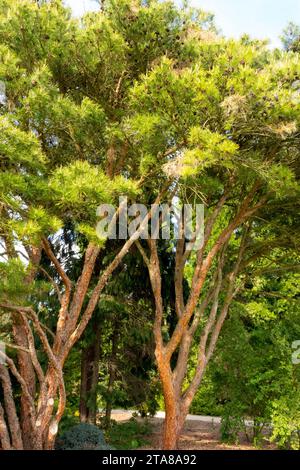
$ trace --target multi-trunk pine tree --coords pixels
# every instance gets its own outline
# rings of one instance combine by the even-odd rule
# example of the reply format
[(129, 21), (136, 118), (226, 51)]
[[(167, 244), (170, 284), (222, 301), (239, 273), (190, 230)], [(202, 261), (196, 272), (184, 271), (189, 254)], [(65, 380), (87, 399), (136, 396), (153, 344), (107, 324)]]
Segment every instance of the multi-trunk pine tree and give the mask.
[[(132, 119), (135, 123), (149, 122), (149, 127), (144, 131), (152, 145), (161, 139), (163, 129), (167, 129), (175, 149), (163, 169), (178, 189), (172, 194), (191, 204), (204, 202), (206, 210), (203, 246), (195, 251), (183, 238), (176, 243), (174, 279), (176, 320), (170, 316), (170, 306), (165, 305), (160, 243), (154, 240), (137, 244), (149, 271), (156, 307), (154, 330), (156, 342), (156, 358), (162, 384), (166, 414), (162, 444), (165, 449), (176, 449), (183, 425), (193, 399), (200, 385), (208, 363), (214, 353), (219, 335), (231, 305), (238, 296), (248, 278), (259, 274), (260, 270), (299, 270), (299, 121), (300, 117), (299, 80), (300, 65), (299, 54), (276, 51), (270, 53), (262, 42), (252, 42), (247, 38), (234, 42), (211, 36), (202, 41), (198, 32), (198, 58), (189, 66), (165, 58), (136, 85), (132, 94), (132, 102), (137, 114)], [(189, 364), (195, 365), (195, 343), (198, 349), (195, 370), (191, 375)], [(160, 166), (162, 162), (161, 156), (150, 163)], [(186, 291), (186, 280), (190, 287)]]
[[(209, 16), (201, 12), (177, 8), (169, 2), (116, 0), (104, 3), (104, 10), (75, 21), (58, 1), (45, 2), (0, 0), (0, 79), (6, 88), (2, 98), (0, 147), (1, 163), (0, 189), (2, 262), (1, 311), (5, 320), (7, 352), (0, 376), (5, 399), (0, 411), (2, 448), (53, 448), (59, 422), (64, 411), (66, 399), (62, 369), (71, 349), (84, 332), (109, 278), (136, 240), (135, 236), (127, 240), (99, 274), (97, 259), (106, 244), (95, 235), (96, 209), (101, 203), (117, 203), (120, 194), (139, 202), (155, 202), (177, 195), (184, 201), (203, 202), (206, 206), (204, 245), (199, 251), (188, 250), (184, 240), (177, 243), (174, 277), (177, 317), (169, 330), (166, 323), (170, 316), (162, 298), (160, 265), (156, 239), (137, 244), (149, 269), (156, 306), (154, 330), (157, 362), (165, 400), (166, 418), (162, 446), (167, 449), (176, 448), (185, 417), (212, 354), (231, 303), (237, 295), (249, 270), (282, 265), (282, 250), (296, 250), (298, 245), (296, 208), (299, 147), (299, 57), (297, 53), (271, 52), (260, 42), (223, 40), (216, 35)], [(186, 375), (190, 352), (196, 340), (200, 346), (194, 377)], [(75, 243), (59, 245), (55, 242), (66, 227), (70, 227)], [(15, 376), (21, 392), (20, 408), (15, 406), (10, 374)], [(82, 260), (80, 271), (76, 277), (65, 259), (74, 259), (74, 250)], [(40, 259), (47, 256), (55, 275), (49, 275)], [(47, 308), (53, 295), (58, 299), (59, 309)]]

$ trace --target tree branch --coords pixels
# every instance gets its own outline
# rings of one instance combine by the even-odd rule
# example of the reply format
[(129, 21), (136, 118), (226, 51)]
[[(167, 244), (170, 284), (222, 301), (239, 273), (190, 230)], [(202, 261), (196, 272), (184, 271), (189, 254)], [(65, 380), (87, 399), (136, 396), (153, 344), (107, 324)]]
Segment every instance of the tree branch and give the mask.
[(151, 209), (145, 217), (136, 231), (127, 241), (111, 263), (105, 270), (101, 276), (91, 295), (90, 299), (79, 323), (76, 328), (70, 336), (62, 352), (61, 357), (66, 357), (66, 354), (80, 337), (85, 329), (88, 323), (99, 300), (100, 295), (107, 283), (111, 275), (120, 263), (131, 247), (138, 239), (147, 227), (149, 221), (152, 217), (155, 210), (155, 207), (169, 188), (169, 183), (167, 183), (160, 193), (157, 198), (154, 205), (152, 205)]

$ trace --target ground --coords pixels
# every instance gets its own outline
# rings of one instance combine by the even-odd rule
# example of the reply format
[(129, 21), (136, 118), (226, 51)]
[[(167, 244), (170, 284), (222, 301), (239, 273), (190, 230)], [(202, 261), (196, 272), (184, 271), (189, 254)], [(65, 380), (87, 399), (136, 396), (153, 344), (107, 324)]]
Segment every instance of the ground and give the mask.
[[(255, 450), (255, 447), (248, 442), (246, 435), (240, 434), (240, 444), (226, 444), (221, 442), (220, 433), (220, 420), (217, 418), (203, 417), (189, 416), (186, 422), (185, 428), (180, 440), (179, 447), (180, 450)], [(152, 431), (150, 435), (146, 437), (150, 444), (139, 448), (139, 450), (145, 450), (160, 449), (160, 443), (161, 429), (163, 421), (163, 417), (156, 417), (149, 419)], [(112, 418), (113, 419), (119, 422), (124, 422), (129, 420), (132, 414), (129, 412), (114, 411)], [(265, 440), (262, 447), (263, 450), (272, 450), (276, 448), (274, 445)], [(137, 419), (141, 421), (143, 419), (139, 418)]]

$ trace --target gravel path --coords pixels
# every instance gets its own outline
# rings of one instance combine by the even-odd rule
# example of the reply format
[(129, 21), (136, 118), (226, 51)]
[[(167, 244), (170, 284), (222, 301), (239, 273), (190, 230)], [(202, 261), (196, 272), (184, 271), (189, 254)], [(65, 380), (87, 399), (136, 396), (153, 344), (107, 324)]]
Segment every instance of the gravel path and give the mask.
[[(239, 436), (240, 444), (235, 445), (222, 443), (220, 437), (220, 429), (221, 417), (216, 417), (193, 415), (188, 415), (183, 433), (182, 434), (179, 445), (180, 450), (256, 450), (251, 443), (247, 440), (247, 436), (242, 432)], [(150, 422), (152, 430), (151, 435), (148, 436), (149, 444), (141, 449), (147, 450), (160, 449), (160, 440), (163, 421), (165, 416), (165, 412), (158, 412), (155, 417), (148, 420)], [(113, 410), (112, 415), (112, 419), (119, 421), (127, 421), (136, 413), (133, 411)], [(277, 448), (266, 440), (262, 444), (262, 450), (273, 450)], [(249, 421), (245, 424), (252, 425)]]

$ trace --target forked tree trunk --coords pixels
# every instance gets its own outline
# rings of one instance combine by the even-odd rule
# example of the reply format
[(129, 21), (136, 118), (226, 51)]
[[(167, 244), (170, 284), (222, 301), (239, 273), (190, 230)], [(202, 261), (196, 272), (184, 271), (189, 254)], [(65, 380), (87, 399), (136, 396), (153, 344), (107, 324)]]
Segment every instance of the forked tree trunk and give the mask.
[[(191, 404), (200, 385), (208, 362), (212, 355), (231, 302), (236, 293), (235, 282), (242, 259), (247, 235), (247, 229), (243, 235), (234, 269), (226, 276), (227, 284), (222, 308), (219, 304), (221, 290), (223, 286), (223, 275), (224, 255), (227, 244), (233, 232), (243, 219), (242, 215), (248, 202), (248, 195), (241, 206), (240, 211), (235, 218), (221, 234), (203, 261), (204, 248), (198, 251), (192, 286), (188, 301), (184, 304), (183, 289), (183, 272), (186, 256), (183, 250), (184, 243), (178, 244), (176, 258), (175, 281), (177, 324), (168, 342), (165, 344), (162, 332), (164, 311), (161, 286), (162, 282), (160, 264), (156, 242), (150, 238), (148, 243), (150, 250), (150, 258), (139, 242), (136, 243), (148, 269), (156, 307), (155, 311), (154, 334), (156, 345), (155, 355), (162, 385), (166, 416), (163, 432), (162, 448), (166, 450), (176, 450), (178, 446), (178, 441)], [(198, 349), (197, 360), (194, 375), (188, 386), (184, 386), (187, 378), (188, 362), (194, 336), (206, 309), (210, 305), (205, 325), (202, 329)], [(202, 303), (197, 310), (197, 304), (210, 269), (215, 258), (218, 261), (212, 281), (212, 285), (206, 294)], [(177, 365), (172, 369), (172, 356), (178, 350)], [(207, 226), (212, 228), (216, 214), (212, 214), (212, 222)], [(221, 209), (223, 203), (222, 199), (218, 210)], [(207, 240), (210, 235), (206, 233)]]
[(189, 409), (190, 402), (188, 403), (182, 398), (180, 389), (169, 367), (166, 365), (163, 357), (158, 354), (156, 356), (162, 385), (165, 408), (165, 418), (163, 427), (161, 447), (165, 450), (178, 450), (179, 446), (179, 441)]
[[(172, 407), (173, 408), (169, 408), (167, 403), (165, 409), (165, 418), (163, 427), (162, 446), (163, 450), (178, 450), (178, 444), (180, 436), (182, 429), (180, 425), (180, 418), (179, 414), (178, 403), (174, 403)], [(174, 411), (174, 408), (177, 409), (177, 411)]]
[(162, 448), (165, 450), (179, 450), (179, 440), (183, 430), (185, 421), (189, 410), (183, 410), (179, 404), (178, 408), (178, 412), (175, 414), (169, 411), (167, 405), (166, 408), (165, 420), (164, 422), (163, 433)]

